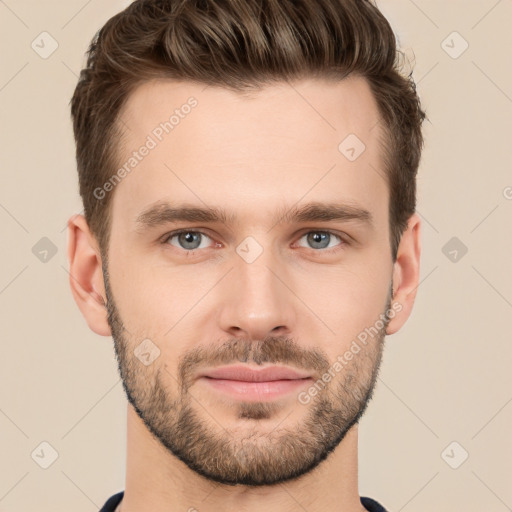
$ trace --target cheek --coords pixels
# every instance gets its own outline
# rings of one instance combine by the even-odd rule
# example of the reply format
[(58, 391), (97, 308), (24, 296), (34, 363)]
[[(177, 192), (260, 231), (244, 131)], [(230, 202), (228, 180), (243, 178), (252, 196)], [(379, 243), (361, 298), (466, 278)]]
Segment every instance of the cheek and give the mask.
[(318, 322), (319, 327), (328, 334), (330, 333), (342, 342), (349, 341), (367, 327), (374, 325), (380, 314), (384, 311), (390, 287), (391, 273), (382, 262), (375, 261), (373, 265), (368, 263), (364, 265), (335, 266), (311, 272), (297, 280), (296, 294), (301, 298), (312, 313), (307, 315), (308, 321)]
[(205, 293), (216, 280), (207, 278), (205, 271), (187, 270), (159, 266), (125, 257), (121, 265), (115, 266), (113, 257), (111, 266), (109, 270), (112, 292), (121, 317), (128, 331), (150, 337), (161, 338), (170, 330), (185, 324), (189, 318), (193, 317), (194, 306), (198, 304)]

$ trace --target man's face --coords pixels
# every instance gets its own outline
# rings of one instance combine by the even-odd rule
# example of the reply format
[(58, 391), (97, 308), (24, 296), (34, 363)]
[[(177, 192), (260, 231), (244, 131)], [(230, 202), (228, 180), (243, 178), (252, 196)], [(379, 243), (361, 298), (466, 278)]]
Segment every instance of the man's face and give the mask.
[[(392, 263), (389, 244), (388, 191), (382, 163), (377, 107), (366, 81), (357, 77), (335, 84), (315, 80), (270, 86), (247, 98), (220, 88), (165, 81), (144, 84), (131, 95), (121, 118), (127, 129), (121, 145), (122, 167), (138, 150), (137, 162), (113, 191), (111, 234), (105, 278), (109, 320), (124, 386), (131, 405), (161, 444), (200, 475), (227, 484), (269, 485), (302, 475), (317, 466), (336, 447), (361, 416), (371, 396), (381, 358), (386, 322), (379, 321), (391, 307)], [(216, 367), (236, 364), (250, 367), (286, 365), (310, 377), (279, 393), (258, 395), (223, 389), (201, 374)], [(198, 215), (178, 220), (169, 209), (187, 208), (222, 210), (227, 218), (219, 220)], [(350, 213), (342, 216), (321, 215), (321, 209), (336, 205)], [(178, 108), (173, 128), (161, 127)], [(196, 102), (192, 108), (182, 108), (192, 96)], [(315, 204), (300, 215), (292, 215), (310, 203)], [(362, 344), (360, 333), (371, 332)], [(327, 374), (322, 386), (313, 386)]]

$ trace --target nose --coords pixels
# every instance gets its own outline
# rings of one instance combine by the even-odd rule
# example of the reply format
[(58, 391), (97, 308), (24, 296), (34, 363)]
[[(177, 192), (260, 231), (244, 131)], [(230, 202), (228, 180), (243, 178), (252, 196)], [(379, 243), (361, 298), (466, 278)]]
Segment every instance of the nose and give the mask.
[(263, 340), (266, 336), (289, 335), (296, 320), (296, 312), (294, 308), (293, 294), (290, 289), (289, 276), (286, 271), (284, 263), (279, 261), (272, 255), (270, 250), (266, 250), (254, 261), (249, 263), (235, 253), (234, 258), (234, 267), (222, 288), (219, 299), (220, 312), (218, 317), (221, 329), (233, 337), (242, 337), (253, 340)]

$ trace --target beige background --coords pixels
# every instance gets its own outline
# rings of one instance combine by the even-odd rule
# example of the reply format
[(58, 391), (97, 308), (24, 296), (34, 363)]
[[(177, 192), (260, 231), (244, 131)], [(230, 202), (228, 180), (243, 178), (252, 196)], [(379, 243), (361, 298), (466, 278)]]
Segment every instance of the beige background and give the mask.
[[(512, 112), (512, 75), (510, 65), (512, 42), (512, 0), (451, 1), (381, 0), (379, 5), (395, 29), (402, 48), (415, 57), (414, 77), (430, 120), (425, 126), (426, 146), (419, 174), (418, 211), (423, 218), (421, 280), (414, 312), (401, 332), (387, 338), (384, 361), (376, 393), (360, 427), (360, 494), (376, 498), (392, 512), (427, 511), (503, 512), (512, 509), (512, 379), (512, 283), (511, 262), (512, 178), (510, 159)], [(2, 345), (0, 361), (0, 511), (65, 511), (86, 512), (98, 510), (110, 495), (124, 488), (126, 402), (116, 367), (111, 338), (102, 338), (89, 331), (71, 296), (68, 284), (65, 225), (69, 215), (81, 211), (68, 106), (89, 41), (97, 29), (128, 2), (0, 0), (2, 52), (0, 71), (1, 145), (1, 175), (0, 202), (1, 242), (0, 299)], [(56, 51), (44, 60), (30, 45), (45, 30), (59, 43)], [(454, 262), (445, 245), (453, 236), (469, 250)], [(45, 236), (58, 251), (41, 262), (37, 244)], [(47, 470), (37, 464), (50, 458), (51, 449), (41, 443), (48, 442), (59, 456)], [(470, 456), (457, 470), (449, 466), (460, 463), (466, 450)], [(456, 59), (466, 40), (470, 47)]]

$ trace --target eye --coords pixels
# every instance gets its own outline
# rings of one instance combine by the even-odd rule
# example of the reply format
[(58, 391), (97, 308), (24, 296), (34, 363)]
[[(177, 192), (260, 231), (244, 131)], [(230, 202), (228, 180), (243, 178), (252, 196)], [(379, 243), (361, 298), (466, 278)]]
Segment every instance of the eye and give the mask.
[[(212, 240), (207, 235), (199, 231), (185, 230), (172, 233), (167, 236), (163, 242), (176, 247), (190, 251), (198, 249), (202, 249), (208, 247), (208, 243), (204, 244), (205, 239)], [(175, 240), (175, 243), (172, 241)]]
[[(338, 235), (332, 232), (328, 231), (310, 231), (302, 236), (300, 239), (301, 240), (305, 238), (310, 247), (316, 250), (337, 247), (344, 245), (344, 240)], [(337, 239), (342, 242), (338, 244), (331, 245), (331, 242), (336, 241), (333, 239)]]
[[(162, 243), (171, 245), (180, 249), (190, 252), (200, 249), (204, 249), (209, 247), (208, 241), (213, 241), (210, 237), (201, 231), (187, 230), (181, 230), (168, 234), (162, 241)], [(343, 246), (347, 243), (341, 236), (330, 231), (323, 231), (317, 230), (315, 231), (310, 231), (301, 236), (299, 242), (305, 238), (309, 248), (317, 251), (327, 249), (332, 249), (335, 251)], [(335, 243), (337, 238), (340, 243)], [(305, 246), (299, 243), (299, 246), (305, 247)]]

